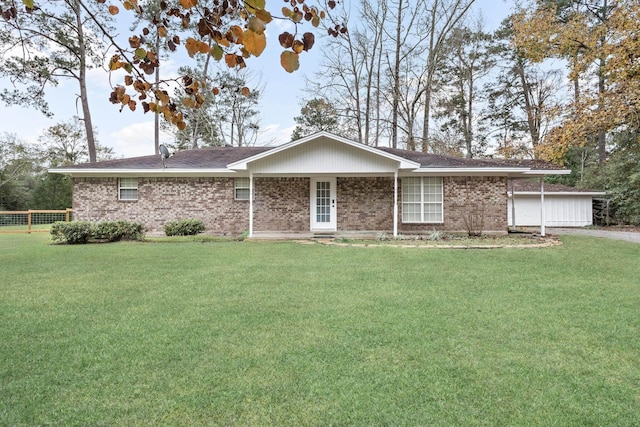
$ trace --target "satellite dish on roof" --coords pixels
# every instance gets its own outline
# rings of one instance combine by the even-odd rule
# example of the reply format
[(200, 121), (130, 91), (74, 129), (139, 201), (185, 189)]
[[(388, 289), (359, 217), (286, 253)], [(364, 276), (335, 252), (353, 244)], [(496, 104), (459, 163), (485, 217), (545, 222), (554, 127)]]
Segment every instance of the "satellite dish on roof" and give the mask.
[(158, 148), (159, 148), (160, 154), (162, 160), (163, 168), (166, 168), (165, 162), (165, 158), (166, 159), (173, 156), (173, 153), (170, 153), (168, 149), (164, 144), (160, 144)]

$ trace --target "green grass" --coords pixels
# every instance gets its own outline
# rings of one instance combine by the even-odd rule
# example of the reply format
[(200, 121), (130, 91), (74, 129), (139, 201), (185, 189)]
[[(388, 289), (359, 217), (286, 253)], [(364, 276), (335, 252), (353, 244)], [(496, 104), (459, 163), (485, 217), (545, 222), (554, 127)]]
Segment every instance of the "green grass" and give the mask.
[(443, 250), (305, 245), (288, 242), (215, 242), (90, 244), (77, 246), (49, 245), (47, 235), (0, 235), (0, 425), (507, 425), (640, 426), (640, 245), (592, 238), (564, 237), (562, 246), (543, 249)]

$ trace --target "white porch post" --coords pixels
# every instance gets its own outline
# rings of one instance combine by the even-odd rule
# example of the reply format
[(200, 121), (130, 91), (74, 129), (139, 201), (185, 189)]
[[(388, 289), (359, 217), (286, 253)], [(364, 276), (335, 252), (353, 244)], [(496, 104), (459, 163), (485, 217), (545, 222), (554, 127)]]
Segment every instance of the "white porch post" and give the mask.
[(512, 227), (514, 231), (516, 228), (516, 219), (515, 198), (515, 179), (511, 177), (511, 191), (512, 199), (511, 197), (512, 205), (511, 203), (512, 215)]
[(249, 176), (250, 182), (250, 186), (249, 207), (249, 232), (248, 237), (253, 237), (253, 209), (254, 189), (254, 185), (253, 174), (251, 171)]
[(397, 237), (398, 229), (398, 174), (397, 169), (394, 173), (394, 191), (393, 214), (393, 234), (394, 238)]
[(540, 177), (540, 183), (541, 205), (541, 216), (540, 214), (541, 221), (541, 225), (540, 232), (541, 236), (545, 236), (545, 216), (544, 195), (544, 177)]

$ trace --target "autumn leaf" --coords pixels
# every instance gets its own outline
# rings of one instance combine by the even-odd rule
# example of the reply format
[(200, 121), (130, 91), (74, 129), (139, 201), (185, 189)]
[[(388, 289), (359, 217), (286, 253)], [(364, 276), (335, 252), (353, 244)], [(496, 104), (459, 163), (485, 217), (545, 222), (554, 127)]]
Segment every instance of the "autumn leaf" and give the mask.
[(281, 65), (287, 72), (291, 73), (299, 69), (299, 60), (298, 56), (295, 52), (287, 51), (283, 51), (281, 55)]
[(119, 8), (116, 6), (113, 5), (109, 6), (108, 10), (111, 15), (117, 15), (119, 12)]
[(147, 55), (147, 53), (145, 49), (143, 48), (139, 48), (137, 49), (136, 49), (134, 54), (137, 59), (144, 59)]
[(23, 0), (23, 3), (27, 8), (32, 9), (34, 8), (34, 0)]
[(241, 92), (244, 97), (245, 95), (245, 97), (250, 95), (250, 89), (246, 86), (241, 89)]
[(260, 56), (266, 47), (266, 37), (264, 33), (259, 34), (251, 30), (245, 30), (243, 34), (243, 40), (245, 49), (250, 53), (257, 57)]
[(244, 4), (247, 9), (250, 13), (254, 13), (258, 10), (262, 10), (265, 8), (266, 4), (266, 0), (245, 0)]
[(198, 51), (203, 54), (205, 54), (210, 52), (210, 46), (205, 42), (199, 42), (199, 47)]
[(189, 38), (186, 40), (185, 47), (190, 57), (193, 57), (199, 50), (199, 42), (195, 39), (193, 38)]
[(266, 24), (271, 22), (273, 18), (272, 17), (271, 13), (265, 10), (258, 10), (255, 12), (255, 16)]
[[(235, 25), (233, 26), (232, 26), (227, 34), (228, 34), (227, 38), (231, 41), (238, 44), (243, 44), (242, 35), (243, 37), (243, 30), (240, 26), (236, 25)], [(230, 39), (229, 37), (230, 34)]]
[(297, 40), (296, 39), (293, 43), (292, 48), (294, 52), (298, 54), (302, 52), (304, 49), (304, 45), (301, 41)]
[(141, 42), (139, 37), (137, 36), (133, 36), (129, 38), (129, 43), (130, 47), (135, 49), (139, 47), (140, 47)]
[(315, 37), (313, 33), (307, 32), (303, 34), (303, 40), (304, 50), (306, 51), (310, 50), (313, 46), (315, 41)]
[(124, 2), (123, 0), (123, 5), (126, 10), (133, 10), (137, 8), (137, 0), (125, 0)]
[(189, 9), (196, 6), (197, 4), (197, 0), (180, 0), (180, 3), (183, 8), (188, 9)]
[(247, 29), (252, 31), (258, 34), (263, 34), (266, 28), (266, 24), (263, 21), (256, 17), (250, 17), (247, 23)]
[(232, 68), (236, 66), (237, 64), (237, 59), (236, 55), (232, 54), (226, 54), (225, 57), (225, 61), (228, 67)]
[(293, 44), (294, 40), (294, 36), (288, 32), (285, 32), (279, 35), (279, 41), (282, 47), (286, 49), (291, 48)]
[(219, 61), (221, 60), (224, 53), (222, 49), (219, 45), (215, 44), (211, 49), (210, 53), (213, 58), (217, 61)]

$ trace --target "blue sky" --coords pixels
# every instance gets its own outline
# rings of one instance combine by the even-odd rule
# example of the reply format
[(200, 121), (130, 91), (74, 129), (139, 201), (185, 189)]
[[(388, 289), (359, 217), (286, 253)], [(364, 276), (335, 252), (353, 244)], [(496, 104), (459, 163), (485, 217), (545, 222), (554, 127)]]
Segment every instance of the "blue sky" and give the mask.
[[(306, 95), (303, 90), (305, 82), (305, 75), (311, 77), (315, 73), (320, 54), (320, 42), (310, 51), (301, 55), (301, 65), (299, 70), (291, 74), (283, 70), (279, 63), (280, 47), (276, 38), (281, 28), (271, 26), (267, 48), (260, 58), (250, 58), (248, 66), (264, 86), (260, 109), (261, 134), (258, 144), (281, 144), (289, 141), (295, 123), (292, 118), (299, 114), (302, 100)], [(143, 114), (140, 108), (136, 112), (124, 111), (120, 113), (118, 107), (109, 103), (108, 98), (111, 91), (108, 74), (102, 70), (92, 70), (89, 74), (88, 85), (93, 124), (97, 128), (99, 144), (113, 148), (117, 156), (129, 157), (133, 156), (153, 154), (153, 115)], [(20, 139), (35, 143), (44, 130), (48, 127), (69, 119), (79, 111), (80, 105), (76, 102), (77, 84), (70, 82), (62, 82), (59, 86), (48, 91), (48, 100), (55, 114), (51, 120), (37, 112), (29, 109), (0, 105), (1, 117), (0, 132), (16, 133)], [(510, 11), (513, 4), (513, 0), (476, 0), (474, 10), (482, 13), (487, 29), (494, 29)], [(163, 73), (170, 69), (175, 70), (182, 64), (171, 63), (164, 66)]]

